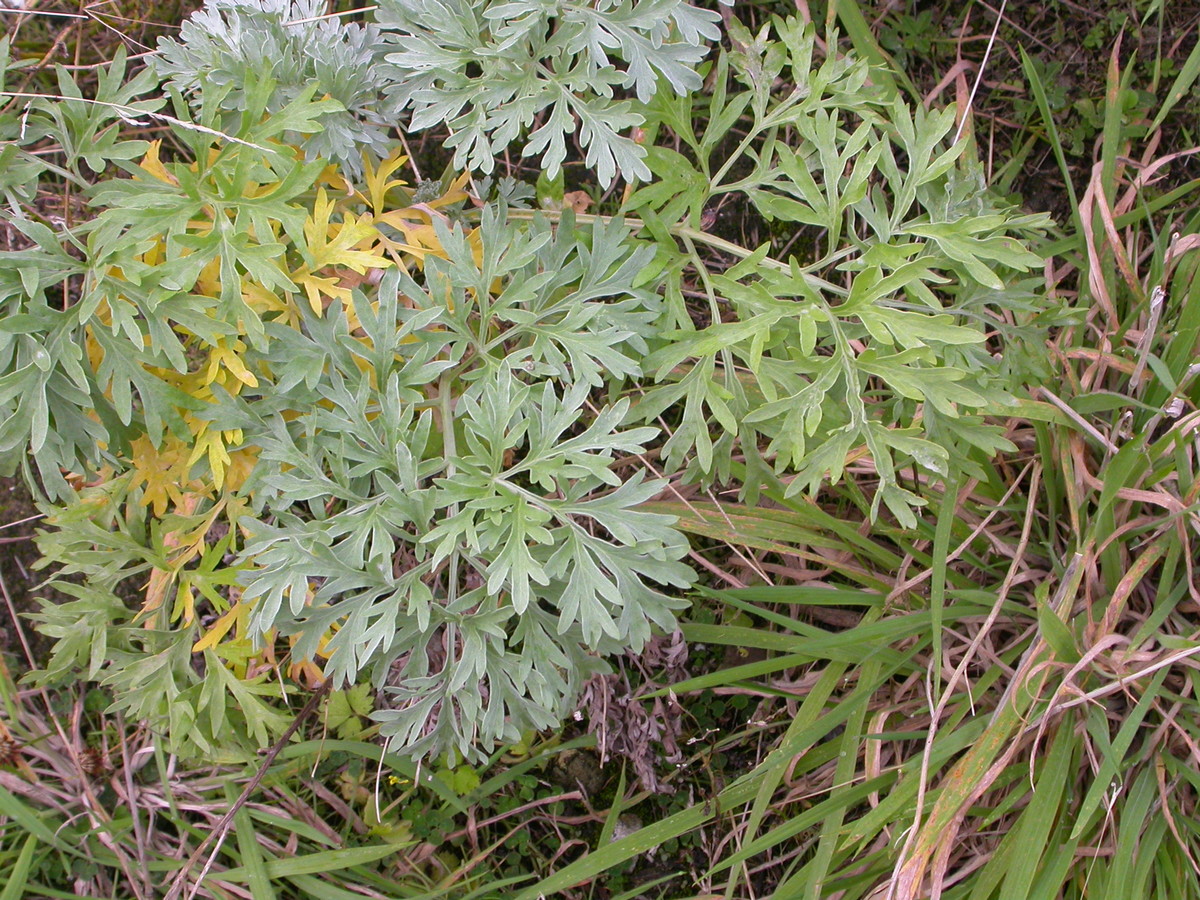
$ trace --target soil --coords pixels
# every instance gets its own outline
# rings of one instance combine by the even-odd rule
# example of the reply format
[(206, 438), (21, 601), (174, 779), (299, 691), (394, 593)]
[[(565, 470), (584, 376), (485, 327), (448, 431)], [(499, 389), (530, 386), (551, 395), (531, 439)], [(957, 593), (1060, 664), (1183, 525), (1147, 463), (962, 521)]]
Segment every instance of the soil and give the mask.
[(37, 586), (44, 578), (32, 569), (39, 556), (33, 539), (40, 513), (20, 477), (0, 478), (0, 596), (4, 604), (0, 608), (0, 651), (6, 655), (10, 663), (19, 660), (24, 664), (16, 666), (17, 671), (28, 667), (21, 641), (21, 633), (35, 646), (39, 638), (27, 622), (23, 622), (20, 630), (13, 624), (13, 612), (19, 615), (32, 611), (36, 606), (35, 595)]
[[(935, 106), (961, 99), (962, 89), (976, 88), (971, 101), (977, 142), (991, 175), (1023, 152), (1029, 152), (1008, 185), (1013, 200), (1033, 212), (1047, 211), (1061, 224), (1071, 216), (1064, 176), (1052, 150), (1023, 67), (1022, 53), (1029, 58), (1044, 85), (1077, 195), (1086, 187), (1098, 149), (1107, 85), (1113, 64), (1128, 88), (1127, 109), (1137, 123), (1138, 113), (1155, 115), (1196, 44), (1200, 15), (1200, 1), (1182, 0), (1154, 4), (1143, 0), (1058, 0), (1011, 0), (1005, 4), (966, 4), (953, 0), (876, 0), (875, 30), (884, 48), (900, 62), (920, 94)], [(1200, 106), (1185, 97), (1164, 122), (1158, 144), (1134, 139), (1120, 151), (1135, 165), (1195, 146), (1200, 138)], [(1185, 160), (1171, 166), (1154, 190), (1161, 194), (1197, 176), (1197, 163)], [(945, 81), (958, 65), (964, 70), (961, 81)], [(997, 11), (1003, 14), (997, 28)]]

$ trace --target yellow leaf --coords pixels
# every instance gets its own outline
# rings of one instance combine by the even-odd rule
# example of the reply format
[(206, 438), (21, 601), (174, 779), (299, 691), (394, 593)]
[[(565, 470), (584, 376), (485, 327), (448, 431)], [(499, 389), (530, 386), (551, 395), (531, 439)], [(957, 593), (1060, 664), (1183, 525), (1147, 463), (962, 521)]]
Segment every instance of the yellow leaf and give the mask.
[(172, 619), (176, 620), (182, 617), (182, 622), (186, 625), (191, 625), (195, 619), (195, 597), (190, 585), (186, 579), (181, 580), (177, 590), (176, 601), (172, 614)]
[[(330, 225), (330, 217), (334, 207), (334, 202), (329, 199), (327, 193), (324, 189), (320, 189), (314, 202), (312, 211), (303, 226), (307, 247), (315, 257), (319, 248), (323, 248), (327, 242)], [(317, 267), (322, 264), (318, 260)]]
[[(180, 569), (187, 562), (186, 549), (182, 559), (178, 556), (173, 556), (167, 569), (156, 567), (152, 569), (145, 593), (145, 599), (142, 606), (142, 613), (147, 614), (160, 608), (165, 600), (167, 591), (177, 576)], [(176, 505), (180, 516), (191, 516), (202, 498), (199, 494), (189, 493), (184, 495)], [(181, 533), (168, 531), (164, 534), (162, 542), (164, 549), (169, 551), (181, 547)], [(156, 627), (152, 619), (148, 614), (143, 624), (148, 629)]]
[(233, 625), (243, 619), (247, 611), (240, 600), (235, 603), (211, 625), (207, 632), (193, 645), (192, 652), (197, 653), (214, 647), (229, 631)]
[[(213, 258), (204, 268), (197, 279), (195, 291), (200, 294), (211, 297), (219, 297), (221, 292), (220, 270), (221, 258)], [(208, 230), (211, 230), (211, 223), (208, 223)]]
[(319, 316), (323, 314), (324, 305), (321, 299), (322, 295), (345, 304), (350, 302), (352, 295), (350, 290), (340, 287), (338, 279), (323, 277), (303, 270), (291, 275), (293, 281), (304, 289), (313, 312)]
[[(350, 193), (351, 187), (342, 175), (339, 167), (334, 164), (329, 164), (322, 171), (315, 183), (327, 185), (339, 194)], [(304, 155), (302, 151), (296, 150), (296, 158), (298, 162), (304, 162)]]
[(407, 183), (398, 179), (389, 181), (389, 177), (407, 161), (407, 157), (398, 150), (386, 160), (382, 161), (377, 169), (372, 166), (368, 158), (364, 154), (364, 180), (367, 186), (367, 196), (363, 196), (360, 191), (359, 196), (366, 201), (377, 217), (383, 212), (387, 191), (394, 187), (402, 187)]
[(314, 260), (314, 270), (330, 267), (342, 267), (349, 268), (361, 274), (372, 268), (386, 268), (391, 266), (391, 262), (372, 250), (353, 250), (358, 246), (373, 248), (380, 235), (368, 213), (356, 218), (351, 212), (344, 214), (341, 223), (333, 223), (331, 218), (335, 205), (322, 187), (318, 192), (311, 214), (304, 226), (307, 247)]
[(437, 209), (463, 201), (469, 197), (464, 187), (470, 181), (470, 172), (463, 172), (450, 186), (444, 195), (426, 204), (429, 208)]
[(185, 494), (191, 495), (203, 492), (201, 483), (188, 478), (189, 464), (186, 459), (187, 447), (177, 438), (170, 436), (165, 438), (162, 447), (156, 449), (144, 434), (132, 443), (130, 491), (144, 484), (141, 500), (142, 506), (152, 506), (155, 517), (162, 517), (170, 506), (180, 507), (184, 501)]
[(261, 317), (277, 315), (276, 321), (294, 328), (299, 328), (299, 320), (295, 305), (288, 299), (281, 299), (265, 287), (253, 281), (243, 280), (242, 285), (242, 298), (250, 308)]
[(155, 241), (151, 248), (141, 255), (140, 260), (148, 266), (157, 266), (162, 264), (166, 256), (166, 248), (165, 241), (160, 239)]
[(226, 491), (238, 490), (247, 480), (257, 464), (259, 448), (251, 446), (230, 452), (230, 464), (227, 469), (224, 484)]
[(214, 486), (219, 490), (223, 487), (226, 469), (231, 461), (226, 444), (240, 444), (243, 440), (241, 429), (211, 432), (206, 422), (198, 434), (190, 457), (188, 461), (189, 467), (207, 454), (210, 469), (212, 473)]
[(159, 609), (162, 605), (167, 590), (174, 577), (173, 573), (167, 570), (155, 568), (151, 573), (146, 589), (145, 598), (143, 602), (141, 612), (148, 616), (142, 625), (149, 630), (155, 628), (155, 624), (148, 614)]
[[(252, 388), (259, 386), (257, 378), (246, 366), (240, 357), (246, 348), (242, 340), (235, 340), (232, 346), (227, 346), (227, 338), (220, 338), (215, 346), (210, 350), (207, 377), (209, 383), (219, 383), (228, 388), (227, 380), (222, 377), (222, 369), (226, 370), (241, 383)], [(235, 389), (232, 393), (238, 393)]]
[(403, 233), (406, 241), (414, 246), (408, 247), (390, 241), (390, 243), (416, 255), (424, 256), (425, 252), (432, 250), (440, 254), (441, 248), (434, 227), (420, 217), (415, 215), (412, 209), (389, 211), (378, 216), (375, 221), (387, 224)]
[(150, 141), (148, 150), (139, 164), (141, 169), (159, 181), (178, 186), (178, 180), (168, 173), (160, 159), (161, 139)]
[(324, 673), (315, 663), (310, 660), (289, 663), (288, 672), (289, 677), (296, 681), (304, 684), (312, 689), (320, 687), (325, 681)]

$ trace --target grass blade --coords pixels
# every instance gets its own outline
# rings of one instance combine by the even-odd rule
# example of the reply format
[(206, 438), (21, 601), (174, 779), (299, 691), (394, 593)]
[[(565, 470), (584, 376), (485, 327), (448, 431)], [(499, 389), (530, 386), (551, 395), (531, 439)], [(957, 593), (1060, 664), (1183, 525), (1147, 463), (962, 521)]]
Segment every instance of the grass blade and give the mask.
[(29, 834), (13, 867), (7, 873), (8, 881), (0, 895), (0, 900), (19, 900), (24, 897), (28, 877), (31, 869), (34, 852), (40, 841), (35, 834)]
[[(365, 847), (346, 848), (328, 851), (320, 851), (295, 858), (266, 860), (264, 865), (267, 875), (274, 879), (328, 872), (367, 864), (396, 853), (405, 845), (385, 844)], [(220, 873), (214, 877), (221, 881), (236, 883), (249, 882), (251, 875), (249, 867), (244, 865)]]
[[(276, 896), (266, 869), (262, 852), (255, 831), (254, 825), (247, 808), (243, 805), (234, 816), (235, 833), (243, 867), (247, 873), (247, 882), (253, 900), (275, 900)], [(227, 786), (226, 795), (231, 804), (237, 801), (238, 791), (232, 786)]]

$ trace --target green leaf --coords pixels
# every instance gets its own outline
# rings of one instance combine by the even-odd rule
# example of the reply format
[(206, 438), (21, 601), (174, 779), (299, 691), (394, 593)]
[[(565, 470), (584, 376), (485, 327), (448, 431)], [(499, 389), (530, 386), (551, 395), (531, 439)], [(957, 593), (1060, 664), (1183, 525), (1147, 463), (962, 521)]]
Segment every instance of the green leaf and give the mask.
[(330, 694), (325, 711), (325, 723), (340, 738), (346, 740), (355, 740), (361, 738), (367, 730), (363, 719), (373, 711), (374, 705), (368, 684), (360, 684), (348, 689), (335, 691)]
[[(1052, 608), (1046, 596), (1040, 596), (1037, 608), (1037, 616), (1040, 634), (1054, 652), (1056, 657), (1069, 664), (1073, 664), (1079, 661), (1080, 655), (1076, 639), (1070, 628)], [(1045, 590), (1039, 593), (1045, 594)]]
[[(398, 852), (398, 848), (394, 843), (373, 846), (355, 847), (317, 852), (285, 859), (268, 859), (264, 864), (266, 875), (272, 879), (286, 878), (317, 873), (332, 872), (369, 864)], [(213, 880), (234, 884), (250, 882), (251, 874), (249, 867), (241, 866), (210, 875)]]
[(36, 834), (29, 834), (26, 839), (15, 862), (7, 870), (7, 882), (4, 888), (0, 893), (0, 900), (20, 900), (25, 894), (34, 853), (40, 841)]
[[(497, 159), (535, 119), (541, 122), (521, 149), (521, 155), (538, 157), (549, 178), (556, 177), (567, 155), (566, 137), (576, 133), (599, 183), (606, 188), (618, 174), (628, 179), (650, 180), (645, 149), (625, 133), (646, 121), (630, 101), (613, 99), (614, 88), (631, 89), (642, 105), (651, 99), (662, 81), (681, 96), (702, 86), (696, 67), (706, 52), (703, 41), (718, 39), (717, 14), (676, 0), (652, 3), (641, 0), (607, 0), (601, 7), (573, 6), (551, 7), (529, 0), (418, 0), (404, 3), (384, 0), (376, 16), (393, 51), (385, 55), (384, 72), (394, 81), (391, 90), (402, 108), (412, 109), (412, 129), (449, 126), (456, 165), (491, 173)], [(555, 40), (545, 40), (548, 28)]]

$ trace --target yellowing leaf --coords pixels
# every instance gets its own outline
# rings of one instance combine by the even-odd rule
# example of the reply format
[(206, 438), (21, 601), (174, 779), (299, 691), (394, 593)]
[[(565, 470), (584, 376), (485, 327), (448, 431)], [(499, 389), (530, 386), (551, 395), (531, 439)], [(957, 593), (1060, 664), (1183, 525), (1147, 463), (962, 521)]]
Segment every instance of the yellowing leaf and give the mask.
[(220, 269), (220, 258), (213, 258), (202, 270), (196, 282), (195, 289), (197, 293), (212, 297), (219, 297), (221, 292)]
[(437, 209), (463, 201), (468, 197), (465, 187), (470, 181), (470, 172), (463, 172), (450, 186), (444, 195), (426, 204), (430, 209)]
[(155, 517), (162, 517), (170, 506), (179, 507), (183, 505), (185, 494), (193, 495), (200, 491), (201, 484), (188, 478), (190, 465), (187, 461), (188, 448), (177, 438), (167, 436), (161, 448), (155, 448), (144, 434), (131, 444), (132, 453), (131, 464), (133, 469), (130, 484), (130, 491), (144, 485), (141, 501), (143, 506), (152, 506)]
[(182, 620), (184, 625), (191, 625), (195, 619), (195, 596), (190, 584), (185, 579), (180, 582), (177, 590), (175, 607), (172, 612), (172, 620)]
[(317, 316), (322, 315), (324, 308), (324, 304), (321, 299), (322, 295), (347, 305), (351, 301), (352, 295), (350, 289), (339, 287), (339, 280), (335, 278), (324, 277), (302, 270), (298, 273), (293, 273), (292, 278), (294, 282), (303, 288), (308, 298), (311, 309)]
[[(240, 356), (245, 352), (246, 346), (241, 340), (235, 340), (232, 346), (227, 346), (227, 339), (221, 337), (215, 347), (210, 349), (206, 378), (208, 384), (217, 383), (229, 389), (230, 384), (223, 374), (223, 370), (228, 372), (242, 384), (252, 388), (258, 386), (258, 379), (245, 365)], [(236, 394), (240, 388), (235, 388), (230, 391)]]
[(257, 464), (259, 448), (252, 446), (229, 452), (230, 462), (225, 473), (224, 487), (227, 492), (239, 489), (247, 480)]
[(273, 317), (279, 314), (275, 320), (290, 327), (299, 328), (299, 319), (296, 306), (288, 299), (281, 299), (275, 293), (258, 283), (248, 280), (242, 280), (242, 296), (248, 307), (261, 317)]
[(193, 645), (192, 652), (197, 653), (213, 647), (223, 639), (234, 624), (240, 623), (245, 617), (248, 611), (245, 605), (238, 600), (210, 626), (207, 632)]
[[(180, 569), (190, 557), (186, 549), (182, 555), (173, 555), (167, 568), (156, 567), (152, 569), (146, 589), (145, 598), (142, 607), (142, 613), (147, 614), (143, 624), (145, 628), (155, 628), (155, 623), (148, 614), (160, 608), (165, 600), (167, 591), (175, 580)], [(202, 498), (199, 494), (189, 493), (182, 496), (176, 506), (177, 512), (182, 516), (191, 516)], [(165, 531), (162, 540), (163, 549), (170, 551), (180, 547), (183, 542), (181, 533), (176, 531)]]
[(166, 259), (166, 242), (160, 239), (156, 241), (151, 248), (141, 255), (141, 262), (149, 266), (154, 266), (159, 265)]
[[(339, 194), (345, 194), (350, 192), (351, 187), (342, 174), (340, 168), (335, 164), (331, 163), (324, 168), (315, 183), (321, 185), (326, 185)], [(292, 148), (295, 152), (295, 157), (298, 162), (304, 162), (304, 152), (298, 148)]]
[(367, 186), (366, 197), (360, 192), (359, 196), (368, 203), (377, 217), (383, 212), (387, 191), (394, 187), (402, 187), (407, 183), (398, 179), (389, 180), (389, 177), (407, 161), (407, 157), (399, 150), (387, 159), (382, 161), (377, 168), (373, 167), (369, 159), (364, 155), (364, 180)]
[(142, 625), (148, 629), (153, 629), (156, 625), (148, 614), (161, 608), (167, 590), (174, 578), (174, 574), (169, 570), (154, 568), (151, 572), (147, 586), (141, 612), (147, 616)]
[(395, 251), (411, 254), (419, 259), (423, 259), (426, 254), (431, 252), (437, 255), (442, 255), (442, 249), (432, 225), (419, 219), (414, 220), (409, 209), (391, 211), (378, 216), (376, 221), (387, 224), (404, 234), (406, 243), (398, 242), (381, 236), (381, 241)]
[(312, 660), (305, 660), (290, 663), (288, 669), (288, 675), (291, 679), (304, 684), (311, 689), (319, 688), (326, 680), (323, 671)]
[(161, 139), (150, 141), (148, 150), (139, 164), (141, 169), (159, 181), (178, 186), (178, 180), (173, 176), (169, 174), (160, 159)]
[(232, 463), (226, 444), (240, 444), (243, 440), (241, 428), (227, 431), (210, 431), (206, 422), (198, 434), (190, 457), (188, 461), (189, 467), (203, 457), (207, 456), (215, 487), (220, 490), (224, 484), (226, 469)]
[(321, 188), (314, 203), (313, 212), (304, 225), (307, 247), (315, 262), (315, 271), (327, 267), (342, 267), (349, 268), (361, 274), (372, 268), (386, 268), (392, 265), (391, 261), (384, 258), (377, 252), (352, 249), (361, 245), (373, 248), (380, 235), (368, 213), (358, 217), (346, 212), (341, 223), (332, 222), (331, 217), (336, 205), (329, 198), (325, 190)]

